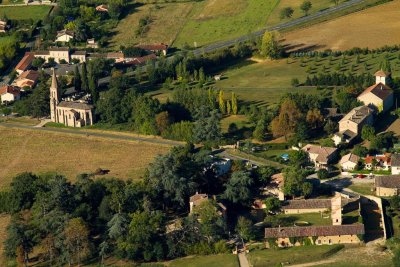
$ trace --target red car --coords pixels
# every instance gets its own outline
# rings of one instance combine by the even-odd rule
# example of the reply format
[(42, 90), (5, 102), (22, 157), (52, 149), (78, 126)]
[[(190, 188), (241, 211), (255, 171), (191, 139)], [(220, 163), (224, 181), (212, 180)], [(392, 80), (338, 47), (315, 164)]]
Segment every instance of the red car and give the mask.
[(366, 176), (363, 174), (358, 174), (358, 176), (357, 177), (361, 179), (365, 178)]

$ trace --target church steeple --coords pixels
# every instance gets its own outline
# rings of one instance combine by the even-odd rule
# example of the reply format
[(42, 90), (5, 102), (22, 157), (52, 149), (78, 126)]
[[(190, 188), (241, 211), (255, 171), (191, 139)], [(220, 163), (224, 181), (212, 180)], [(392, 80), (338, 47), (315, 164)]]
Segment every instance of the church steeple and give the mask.
[(60, 101), (60, 98), (57, 78), (56, 75), (54, 67), (52, 70), (52, 79), (50, 89), (50, 105), (51, 121), (56, 122), (58, 122), (57, 109), (57, 107)]

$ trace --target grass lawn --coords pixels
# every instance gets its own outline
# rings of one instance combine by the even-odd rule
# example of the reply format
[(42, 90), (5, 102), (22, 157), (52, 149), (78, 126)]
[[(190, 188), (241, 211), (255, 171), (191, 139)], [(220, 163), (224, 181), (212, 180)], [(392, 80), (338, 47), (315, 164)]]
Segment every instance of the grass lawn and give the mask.
[(348, 187), (350, 189), (357, 193), (361, 194), (362, 195), (375, 195), (375, 192), (371, 191), (372, 189), (373, 191), (374, 184), (372, 183), (362, 183), (358, 184), (353, 184)]
[(281, 214), (276, 216), (279, 216), (281, 218), (286, 218), (291, 221), (295, 222), (300, 221), (304, 221), (310, 223), (310, 225), (331, 225), (332, 223), (331, 219), (328, 215), (329, 218), (323, 218), (320, 213), (305, 213), (303, 214)]
[(0, 122), (3, 123), (21, 124), (23, 125), (32, 126), (39, 124), (40, 121), (36, 119), (28, 117), (10, 117), (6, 118), (4, 117), (0, 117)]
[(98, 168), (106, 169), (110, 170), (109, 176), (125, 179), (129, 178), (138, 179), (143, 175), (146, 168), (156, 155), (165, 153), (170, 150), (170, 146), (156, 145), (140, 142), (112, 140), (105, 138), (77, 136), (66, 133), (61, 133), (43, 132), (35, 130), (23, 129), (5, 128), (0, 126), (0, 158), (5, 160), (0, 161), (0, 188), (8, 186), (13, 176), (21, 172), (27, 171), (36, 173), (51, 172), (56, 172), (65, 175), (73, 181), (77, 174), (85, 172), (93, 172)]
[(334, 254), (343, 247), (340, 245), (333, 245), (331, 246), (325, 245), (323, 246), (305, 246), (295, 247), (284, 249), (275, 249), (257, 250), (253, 251), (248, 254), (248, 258), (253, 267), (275, 266), (279, 266), (280, 263), (290, 262), (290, 265), (295, 264), (299, 264), (303, 263), (312, 262), (324, 259)]
[(239, 267), (238, 259), (236, 255), (230, 254), (220, 254), (220, 255), (198, 256), (179, 259), (172, 261), (166, 264), (169, 267), (188, 267), (186, 266), (195, 267), (218, 267), (222, 266), (227, 267)]
[(229, 126), (231, 123), (235, 123), (237, 127), (239, 130), (245, 127), (250, 128), (248, 127), (252, 127), (252, 124), (250, 123), (245, 115), (232, 115), (225, 117), (221, 120), (221, 124), (222, 132), (227, 134)]
[(28, 19), (39, 20), (44, 19), (48, 14), (50, 10), (53, 7), (49, 6), (23, 6), (5, 7), (1, 7), (0, 5), (0, 16), (6, 15), (9, 19), (16, 20), (30, 20)]
[[(305, 16), (304, 12), (300, 9), (300, 5), (305, 1), (301, 0), (281, 0), (270, 16), (267, 22), (268, 27), (269, 26), (276, 25), (282, 23), (295, 19)], [(331, 0), (311, 0), (312, 6), (311, 11), (310, 9), (309, 14), (317, 13), (317, 12), (328, 8), (334, 6), (334, 2), (333, 4)], [(281, 19), (280, 17), (280, 13), (282, 9), (288, 7), (292, 7), (294, 11), (293, 16), (290, 18)], [(341, 0), (340, 2), (344, 2), (345, 1)]]
[(208, 0), (197, 3), (190, 15), (190, 18), (178, 35), (173, 45), (181, 48), (185, 43), (193, 48), (195, 42), (200, 46), (210, 43), (224, 40), (248, 34), (252, 32), (265, 27), (269, 16), (276, 6), (279, 1), (277, 0), (262, 1), (258, 0)]
[[(377, 48), (386, 45), (395, 45), (400, 43), (400, 36), (398, 32), (400, 25), (398, 18), (398, 11), (400, 8), (400, 1), (392, 1), (392, 2), (374, 7), (358, 12), (309, 27), (284, 34), (285, 43), (293, 45), (300, 44), (304, 47), (317, 45), (320, 50), (330, 49), (337, 50), (344, 50), (356, 47), (362, 47)], [(373, 0), (367, 0), (365, 4), (377, 2)], [(385, 32), (385, 35), (379, 38), (375, 37), (381, 35), (381, 32)]]

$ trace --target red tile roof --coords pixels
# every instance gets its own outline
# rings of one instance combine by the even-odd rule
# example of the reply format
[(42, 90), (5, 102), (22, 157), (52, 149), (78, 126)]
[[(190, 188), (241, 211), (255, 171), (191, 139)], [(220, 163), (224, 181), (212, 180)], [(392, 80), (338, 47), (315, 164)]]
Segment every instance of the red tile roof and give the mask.
[(378, 83), (369, 87), (362, 92), (359, 97), (360, 97), (366, 94), (371, 93), (383, 100), (384, 100), (388, 97), (393, 94), (393, 90), (389, 87), (382, 83)]
[(379, 162), (387, 162), (385, 163), (390, 164), (391, 160), (391, 153), (386, 153), (383, 155), (369, 156), (365, 157), (365, 163), (370, 164), (371, 164), (374, 159), (378, 161)]
[(0, 95), (2, 95), (6, 93), (10, 93), (14, 95), (15, 96), (19, 95), (20, 94), (20, 90), (12, 86), (4, 86), (0, 88)]
[(147, 56), (133, 58), (131, 61), (126, 62), (126, 64), (131, 65), (141, 65), (147, 62), (147, 61), (156, 59), (158, 57), (154, 54), (149, 54), (151, 55), (145, 55)]
[(39, 77), (39, 73), (38, 71), (30, 70), (28, 71), (26, 71), (21, 74), (18, 78), (19, 79), (25, 79), (33, 81), (37, 81), (37, 80)]
[(143, 50), (154, 51), (159, 51), (166, 50), (168, 49), (168, 45), (162, 43), (160, 44), (155, 44), (143, 45), (139, 45), (136, 47), (143, 49)]
[(30, 66), (32, 63), (32, 62), (34, 59), (35, 58), (33, 53), (29, 53), (29, 52), (25, 54), (25, 55), (17, 65), (15, 69), (18, 70), (22, 71), (26, 71)]

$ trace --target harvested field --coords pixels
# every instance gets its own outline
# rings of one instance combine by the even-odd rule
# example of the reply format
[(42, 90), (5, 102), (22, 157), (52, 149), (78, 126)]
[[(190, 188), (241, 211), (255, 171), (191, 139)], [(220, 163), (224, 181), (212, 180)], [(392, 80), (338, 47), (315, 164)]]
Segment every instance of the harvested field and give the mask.
[[(119, 48), (120, 45), (127, 46), (136, 44), (161, 43), (171, 44), (180, 30), (186, 22), (187, 17), (195, 4), (191, 2), (185, 2), (181, 3), (177, 3), (155, 4), (146, 4), (140, 5), (132, 10), (128, 15), (119, 22), (113, 33), (114, 35), (111, 41), (110, 45)], [(150, 16), (150, 23), (146, 32), (139, 36), (135, 32), (139, 27), (139, 20), (147, 16)]]
[(0, 159), (0, 188), (8, 186), (13, 176), (21, 172), (27, 171), (36, 173), (55, 172), (65, 175), (72, 181), (75, 179), (76, 175), (85, 172), (93, 172), (98, 168), (110, 170), (108, 176), (118, 177), (124, 179), (130, 178), (135, 179), (140, 179), (146, 168), (156, 155), (166, 153), (171, 148), (168, 146), (137, 142), (113, 140), (90, 136), (77, 136), (65, 133), (42, 132), (40, 131), (27, 129), (5, 128), (0, 126)]
[(50, 6), (13, 6), (1, 7), (0, 5), (0, 16), (7, 16), (7, 18), (14, 20), (28, 20), (30, 19), (35, 20), (39, 20), (43, 19), (47, 16), (49, 12), (52, 7)]
[(343, 50), (350, 49), (354, 47), (359, 47), (378, 48), (384, 45), (395, 45), (400, 43), (400, 21), (399, 19), (400, 1), (395, 1), (381, 5), (336, 19), (299, 30), (294, 31), (283, 35), (286, 44), (295, 45), (302, 45), (298, 49), (317, 46), (317, 50), (323, 50), (327, 49), (338, 50)]

